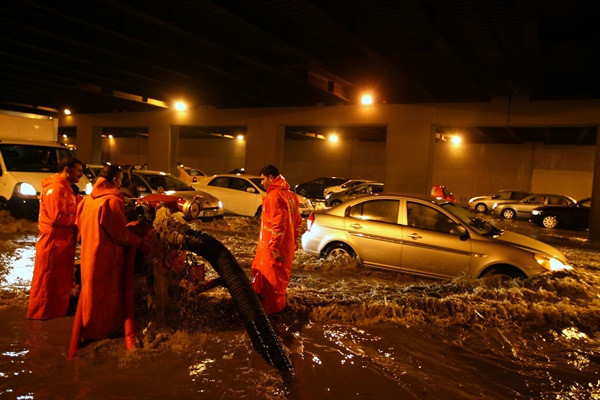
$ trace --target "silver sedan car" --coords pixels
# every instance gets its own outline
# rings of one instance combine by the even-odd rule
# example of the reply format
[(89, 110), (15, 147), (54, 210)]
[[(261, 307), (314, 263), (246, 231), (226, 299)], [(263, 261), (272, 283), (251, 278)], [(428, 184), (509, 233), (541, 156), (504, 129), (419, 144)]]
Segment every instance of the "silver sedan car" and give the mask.
[(521, 218), (530, 218), (532, 209), (545, 205), (558, 205), (567, 206), (576, 204), (575, 200), (567, 196), (552, 194), (533, 194), (517, 202), (493, 203), (491, 211), (492, 214), (501, 216), (506, 219)]
[(469, 200), (468, 204), (470, 209), (474, 210), (480, 213), (486, 213), (491, 209), (494, 204), (498, 204), (502, 203), (519, 201), (532, 194), (533, 193), (522, 191), (506, 190), (502, 190), (497, 193), (493, 195), (485, 196), (479, 196), (473, 197)]
[(326, 257), (341, 254), (356, 257), (366, 266), (395, 270), (429, 277), (446, 278), (465, 273), (477, 277), (488, 275), (500, 275), (516, 278), (523, 278), (549, 271), (570, 269), (565, 256), (555, 248), (536, 240), (513, 232), (500, 230), (453, 203), (424, 196), (415, 196), (382, 193), (351, 200), (329, 210), (315, 213), (308, 219), (307, 230), (301, 238), (304, 251), (318, 257)]

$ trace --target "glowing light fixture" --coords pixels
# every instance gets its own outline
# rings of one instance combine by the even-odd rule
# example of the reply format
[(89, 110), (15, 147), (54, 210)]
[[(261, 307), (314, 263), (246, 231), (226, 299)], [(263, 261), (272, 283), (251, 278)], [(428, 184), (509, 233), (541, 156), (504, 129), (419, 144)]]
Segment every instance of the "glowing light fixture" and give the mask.
[(334, 133), (334, 134), (329, 135), (328, 140), (333, 143), (338, 142), (339, 138), (337, 134)]
[(366, 94), (361, 97), (361, 103), (364, 105), (370, 105), (373, 103), (373, 99), (371, 95), (370, 94)]
[(109, 139), (113, 139), (113, 135), (111, 134), (109, 134), (108, 137)]
[(64, 109), (64, 114), (67, 115), (71, 115), (71, 110), (69, 109)]
[(67, 138), (69, 136), (67, 134), (63, 134), (62, 136), (63, 138)]
[(236, 138), (238, 141), (243, 141), (244, 139), (244, 135), (240, 134), (238, 134)]
[(187, 110), (187, 104), (185, 102), (181, 101), (177, 101), (175, 104), (175, 109), (179, 111), (183, 111)]
[(455, 135), (451, 137), (451, 143), (457, 145), (461, 143), (461, 137), (457, 135)]

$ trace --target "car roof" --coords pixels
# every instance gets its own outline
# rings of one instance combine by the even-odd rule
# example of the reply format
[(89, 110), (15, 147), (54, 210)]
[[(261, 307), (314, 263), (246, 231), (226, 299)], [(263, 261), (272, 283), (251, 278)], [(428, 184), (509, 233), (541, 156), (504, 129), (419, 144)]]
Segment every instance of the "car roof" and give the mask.
[(60, 148), (68, 149), (68, 147), (56, 142), (52, 141), (33, 141), (5, 139), (0, 139), (0, 144), (14, 144), (21, 145), (42, 146), (46, 146)]
[[(138, 169), (134, 169), (133, 168), (132, 173), (143, 175), (167, 175), (172, 176), (171, 174), (163, 171), (153, 170)], [(123, 172), (127, 172), (127, 170), (123, 170)]]
[(234, 177), (241, 178), (254, 179), (256, 178), (261, 179), (260, 176), (255, 175), (241, 174), (231, 174), (227, 173), (229, 174), (217, 174), (210, 176), (206, 177), (208, 178), (219, 177)]
[(362, 202), (371, 199), (383, 198), (386, 199), (397, 199), (401, 198), (406, 199), (410, 199), (423, 201), (439, 205), (442, 204), (451, 203), (450, 201), (443, 199), (438, 199), (432, 196), (412, 193), (392, 192), (380, 192), (382, 193), (377, 193), (359, 197), (348, 201), (342, 204), (347, 205)]

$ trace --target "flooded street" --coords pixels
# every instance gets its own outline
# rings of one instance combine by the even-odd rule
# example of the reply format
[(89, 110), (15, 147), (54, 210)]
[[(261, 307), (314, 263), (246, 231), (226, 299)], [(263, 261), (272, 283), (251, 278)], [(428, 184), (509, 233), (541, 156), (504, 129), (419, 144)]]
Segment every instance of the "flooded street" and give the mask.
[[(574, 270), (517, 281), (480, 280), (464, 276), (442, 282), (388, 272), (364, 269), (351, 260), (321, 261), (299, 250), (296, 254), (288, 295), (290, 307), (270, 320), (296, 368), (296, 378), (287, 381), (255, 351), (227, 290), (219, 287), (190, 299), (170, 299), (166, 308), (136, 306), (136, 323), (140, 349), (127, 353), (122, 337), (94, 342), (80, 349), (73, 362), (66, 359), (73, 317), (42, 322), (25, 320), (26, 305), (35, 254), (36, 224), (0, 215), (0, 399), (334, 399), (600, 399), (600, 250), (587, 244), (587, 232), (542, 230), (525, 221), (492, 221), (498, 227), (511, 229), (546, 242), (564, 251)], [(256, 219), (228, 217), (223, 221), (194, 225), (221, 240), (248, 271), (256, 246), (259, 224)]]

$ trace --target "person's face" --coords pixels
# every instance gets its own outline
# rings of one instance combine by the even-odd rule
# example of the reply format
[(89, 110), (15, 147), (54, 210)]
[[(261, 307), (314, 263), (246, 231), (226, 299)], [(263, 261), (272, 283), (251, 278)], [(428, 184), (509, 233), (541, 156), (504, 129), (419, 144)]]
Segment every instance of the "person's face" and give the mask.
[(122, 181), (122, 173), (120, 173), (113, 179), (113, 183), (117, 189), (121, 187)]
[(263, 174), (260, 175), (261, 180), (261, 184), (266, 191), (267, 189), (270, 184), (272, 180), (272, 177), (270, 176), (266, 176)]
[(71, 168), (67, 168), (67, 179), (69, 183), (73, 184), (78, 183), (83, 174), (83, 168), (81, 164), (76, 164)]

